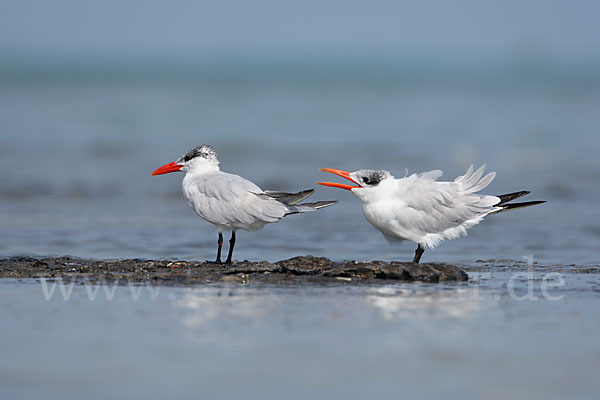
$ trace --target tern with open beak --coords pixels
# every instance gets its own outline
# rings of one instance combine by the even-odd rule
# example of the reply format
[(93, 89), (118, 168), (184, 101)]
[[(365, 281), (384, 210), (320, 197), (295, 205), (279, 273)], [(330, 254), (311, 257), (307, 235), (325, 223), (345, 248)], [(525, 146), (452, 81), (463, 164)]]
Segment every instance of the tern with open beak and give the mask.
[(418, 243), (413, 262), (418, 263), (425, 249), (433, 249), (442, 241), (466, 235), (468, 229), (482, 221), (487, 215), (543, 203), (545, 201), (535, 201), (514, 203), (510, 202), (529, 193), (524, 191), (495, 196), (485, 195), (475, 193), (489, 185), (496, 175), (493, 171), (483, 177), (485, 165), (474, 171), (472, 164), (465, 174), (450, 182), (436, 181), (443, 173), (439, 170), (416, 174), (397, 179), (388, 172), (381, 170), (362, 170), (351, 172), (335, 169), (320, 169), (348, 179), (354, 185), (328, 182), (318, 182), (322, 185), (349, 190), (361, 200), (365, 218), (389, 240), (409, 240)]
[(262, 228), (265, 224), (276, 222), (288, 215), (312, 211), (335, 204), (338, 201), (323, 201), (299, 204), (315, 191), (311, 189), (295, 193), (264, 191), (255, 184), (237, 175), (220, 171), (219, 164), (215, 150), (210, 145), (203, 145), (189, 151), (178, 159), (155, 170), (151, 175), (159, 175), (179, 171), (186, 172), (182, 182), (183, 193), (188, 203), (200, 217), (216, 226), (219, 232), (216, 263), (221, 264), (221, 252), (223, 241), (222, 231), (232, 231), (226, 264), (231, 264), (233, 251), (236, 239), (235, 232), (239, 229), (254, 231)]

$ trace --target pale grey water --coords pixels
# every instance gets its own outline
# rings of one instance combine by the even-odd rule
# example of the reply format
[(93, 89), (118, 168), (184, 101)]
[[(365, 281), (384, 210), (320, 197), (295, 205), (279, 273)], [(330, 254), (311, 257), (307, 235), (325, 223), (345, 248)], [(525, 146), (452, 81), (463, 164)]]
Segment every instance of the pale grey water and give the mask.
[[(66, 302), (58, 287), (47, 302), (40, 281), (0, 281), (1, 320), (0, 396), (7, 399), (34, 398), (257, 398), (344, 398), (387, 397), (473, 399), (480, 398), (597, 399), (600, 346), (598, 341), (600, 280), (598, 276), (563, 272), (564, 286), (549, 286), (546, 299), (541, 289), (542, 272), (534, 274), (532, 294), (537, 300), (514, 300), (507, 285), (514, 270), (501, 270), (488, 275), (460, 284), (409, 284), (300, 286), (212, 285), (197, 288), (137, 287), (100, 287), (74, 286)], [(528, 280), (515, 280), (515, 296), (526, 297)], [(93, 302), (88, 296), (98, 290)]]
[[(312, 69), (239, 65), (228, 70), (183, 68), (167, 71), (133, 67), (123, 70), (77, 68), (58, 71), (5, 69), (0, 84), (0, 255), (66, 255), (99, 258), (213, 259), (216, 231), (188, 208), (180, 193), (181, 174), (152, 177), (150, 172), (199, 144), (210, 143), (219, 151), (223, 170), (244, 175), (268, 190), (317, 189), (313, 199), (340, 199), (340, 204), (313, 214), (293, 216), (255, 233), (239, 233), (235, 258), (277, 260), (305, 254), (341, 259), (406, 260), (413, 256), (413, 243), (391, 246), (363, 219), (358, 201), (349, 193), (317, 186), (314, 182), (332, 179), (317, 168), (385, 168), (396, 175), (441, 168), (449, 180), (464, 172), (470, 163), (486, 163), (498, 176), (486, 192), (495, 194), (527, 189), (531, 198), (548, 200), (543, 206), (499, 215), (472, 229), (468, 237), (442, 244), (435, 252), (426, 252), (423, 260), (475, 265), (477, 259), (521, 259), (530, 255), (541, 265), (557, 264), (598, 265), (599, 216), (600, 84), (595, 72), (466, 69), (423, 73), (391, 67), (366, 70), (328, 66)], [(74, 286), (71, 300), (63, 301), (58, 292), (47, 303), (40, 282), (0, 282), (0, 398), (220, 397), (225, 398), (305, 398), (316, 393), (331, 399), (385, 396), (469, 398), (597, 398), (597, 372), (600, 365), (598, 275), (564, 273), (566, 286), (550, 291), (564, 300), (514, 301), (505, 288), (512, 272), (499, 270), (481, 282), (451, 285), (398, 284), (357, 286), (211, 286), (199, 288), (160, 288), (155, 301), (145, 290), (135, 302), (127, 286), (119, 287), (112, 302), (101, 292), (89, 302), (86, 286)], [(525, 282), (517, 281), (518, 293), (525, 292)]]
[(537, 260), (553, 263), (591, 263), (598, 262), (600, 170), (597, 154), (600, 149), (600, 82), (597, 75), (579, 70), (540, 72), (507, 68), (495, 70), (473, 67), (421, 73), (392, 66), (369, 69), (322, 66), (315, 71), (284, 64), (277, 66), (230, 67), (224, 72), (217, 67), (170, 69), (136, 67), (109, 69), (83, 67), (57, 71), (8, 69), (0, 83), (0, 170), (4, 171), (0, 186), (0, 255), (61, 254), (101, 258), (127, 257), (213, 259), (216, 231), (187, 208), (180, 191), (181, 174), (153, 177), (149, 173), (199, 144), (210, 143), (219, 151), (222, 169), (243, 175), (269, 190), (317, 189), (313, 199), (339, 199), (341, 204), (310, 215), (293, 216), (253, 234), (240, 233), (236, 254), (238, 258), (276, 260), (302, 254), (322, 255), (335, 259), (410, 259), (414, 244), (391, 246), (363, 219), (358, 201), (349, 192), (317, 186), (316, 181), (334, 179), (317, 168), (332, 167), (350, 170), (365, 168), (387, 169), (397, 176), (410, 172), (443, 169), (447, 180), (462, 174), (470, 163), (487, 164), (498, 176), (485, 193), (497, 194), (526, 189), (533, 192), (529, 199), (547, 199), (546, 205), (494, 217), (471, 230), (469, 237), (442, 244), (436, 252), (427, 252), (425, 260), (470, 262), (480, 258), (520, 258), (532, 254)]

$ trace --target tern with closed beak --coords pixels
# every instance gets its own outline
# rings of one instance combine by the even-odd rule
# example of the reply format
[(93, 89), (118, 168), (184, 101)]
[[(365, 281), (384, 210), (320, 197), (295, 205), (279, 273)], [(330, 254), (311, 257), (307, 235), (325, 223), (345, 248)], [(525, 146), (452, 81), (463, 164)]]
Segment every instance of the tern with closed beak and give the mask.
[(320, 169), (347, 178), (353, 185), (328, 182), (318, 182), (322, 185), (349, 190), (361, 200), (365, 218), (389, 240), (409, 240), (418, 243), (413, 262), (418, 263), (425, 249), (433, 249), (442, 241), (466, 235), (468, 229), (482, 221), (485, 216), (508, 210), (540, 204), (545, 201), (535, 201), (512, 203), (510, 202), (531, 192), (523, 191), (495, 196), (476, 193), (489, 185), (496, 175), (493, 171), (483, 177), (485, 165), (474, 171), (472, 164), (465, 174), (450, 182), (437, 181), (442, 175), (442, 170), (436, 170), (415, 174), (397, 179), (385, 170), (362, 170), (351, 172), (335, 169)]
[(252, 182), (237, 175), (220, 171), (219, 164), (216, 151), (209, 145), (202, 145), (189, 151), (178, 159), (155, 170), (151, 175), (159, 175), (179, 171), (186, 172), (182, 182), (183, 193), (188, 203), (200, 217), (216, 226), (218, 230), (218, 240), (217, 257), (215, 263), (221, 264), (221, 253), (224, 231), (232, 231), (228, 255), (225, 264), (231, 264), (233, 251), (236, 239), (235, 230), (254, 231), (260, 229), (266, 224), (276, 222), (288, 215), (312, 211), (335, 204), (338, 201), (320, 201), (312, 203), (300, 203), (312, 194), (314, 190), (304, 190), (297, 193), (290, 193), (271, 191), (264, 191)]

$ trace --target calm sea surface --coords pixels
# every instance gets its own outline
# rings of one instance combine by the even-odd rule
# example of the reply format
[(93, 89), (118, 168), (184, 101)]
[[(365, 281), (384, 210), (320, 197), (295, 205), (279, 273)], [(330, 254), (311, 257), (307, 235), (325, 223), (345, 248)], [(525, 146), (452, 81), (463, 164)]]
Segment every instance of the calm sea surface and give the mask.
[(483, 275), (472, 272), (470, 283), (433, 285), (409, 284), (298, 286), (217, 285), (192, 288), (129, 286), (83, 286), (63, 287), (66, 298), (56, 283), (0, 281), (0, 317), (4, 324), (0, 334), (0, 397), (8, 399), (33, 398), (221, 398), (337, 398), (396, 397), (461, 399), (496, 398), (561, 399), (596, 399), (599, 389), (600, 345), (596, 337), (600, 326), (600, 281), (599, 276), (562, 272), (563, 286), (556, 278), (544, 293), (541, 284), (545, 276), (537, 271), (531, 280), (518, 279), (509, 287), (513, 271), (504, 270)]
[(211, 143), (219, 153), (222, 169), (248, 177), (264, 189), (290, 191), (316, 187), (315, 199), (339, 199), (339, 205), (308, 215), (295, 215), (255, 233), (240, 232), (236, 256), (240, 259), (281, 259), (303, 254), (323, 255), (334, 259), (407, 259), (413, 256), (414, 244), (389, 245), (363, 218), (359, 201), (348, 192), (317, 186), (315, 182), (333, 178), (317, 169), (327, 167), (354, 170), (365, 168), (385, 169), (396, 175), (441, 168), (450, 180), (463, 173), (469, 165), (486, 163), (498, 176), (485, 193), (496, 194), (531, 189), (530, 199), (547, 199), (546, 205), (495, 216), (471, 230), (467, 238), (444, 243), (434, 252), (425, 253), (425, 261), (471, 262), (479, 258), (518, 259), (530, 255), (546, 263), (593, 263), (599, 261), (600, 213), (596, 200), (600, 197), (600, 81), (594, 76), (561, 71), (547, 74), (509, 69), (490, 72), (475, 69), (431, 72), (424, 76), (409, 70), (386, 68), (354, 71), (330, 66), (322, 70), (238, 66), (220, 72), (216, 69), (149, 71), (141, 67), (114, 71), (81, 67), (63, 70), (4, 68), (0, 79), (0, 255), (68, 255), (101, 258), (123, 257), (213, 259), (217, 231), (196, 216), (183, 199), (180, 186), (182, 174), (153, 177), (149, 173), (199, 144)]
[(307, 254), (341, 260), (411, 260), (415, 244), (391, 245), (363, 219), (359, 201), (349, 192), (317, 186), (316, 182), (333, 178), (317, 170), (324, 167), (354, 170), (365, 168), (385, 169), (397, 175), (442, 168), (447, 180), (463, 173), (469, 165), (486, 163), (498, 176), (484, 192), (494, 194), (531, 189), (530, 199), (548, 200), (544, 205), (490, 217), (464, 237), (425, 253), (423, 261), (464, 264), (471, 277), (469, 283), (438, 285), (413, 284), (304, 286), (283, 287), (247, 285), (188, 288), (105, 287), (90, 301), (90, 286), (75, 285), (66, 301), (57, 286), (48, 300), (42, 281), (0, 281), (0, 398), (107, 398), (141, 396), (148, 398), (307, 398), (316, 391), (328, 398), (365, 398), (373, 395), (458, 398), (595, 398), (598, 387), (599, 275), (564, 271), (549, 281), (565, 283), (550, 290), (556, 301), (543, 297), (544, 268), (531, 279), (513, 279), (519, 297), (532, 293), (538, 300), (515, 300), (507, 286), (517, 269), (499, 269), (481, 278), (473, 267), (478, 259), (532, 259), (540, 266), (573, 264), (592, 269), (600, 263), (600, 111), (599, 75), (562, 71), (459, 69), (421, 72), (390, 67), (352, 70), (332, 64), (319, 69), (238, 65), (226, 68), (154, 70), (135, 65), (118, 70), (86, 67), (59, 69), (5, 67), (0, 74), (0, 256), (33, 255), (67, 255), (97, 258), (214, 259), (217, 232), (196, 216), (181, 197), (181, 174), (152, 177), (150, 172), (196, 146), (208, 142), (218, 150), (222, 169), (248, 177), (264, 189), (291, 191), (315, 187), (314, 200), (338, 199), (340, 204), (315, 213), (295, 215), (255, 233), (239, 232), (235, 258), (272, 261)]

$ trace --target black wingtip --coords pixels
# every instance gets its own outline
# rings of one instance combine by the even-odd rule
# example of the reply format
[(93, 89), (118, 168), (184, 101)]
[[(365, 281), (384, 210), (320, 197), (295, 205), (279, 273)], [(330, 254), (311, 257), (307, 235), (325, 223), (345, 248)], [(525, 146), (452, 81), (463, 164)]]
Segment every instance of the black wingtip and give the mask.
[(523, 202), (506, 204), (502, 205), (503, 209), (503, 211), (508, 210), (526, 207), (542, 204), (547, 202), (545, 201), (530, 201), (528, 202)]
[(512, 193), (510, 193), (496, 196), (496, 197), (500, 198), (500, 202), (495, 206), (502, 206), (509, 202), (526, 195), (530, 194), (530, 191), (520, 191)]
[(298, 205), (300, 206), (304, 206), (311, 207), (317, 209), (323, 208), (329, 206), (330, 206), (335, 204), (339, 202), (336, 200), (332, 200), (334, 201), (319, 201), (311, 203), (303, 203)]

